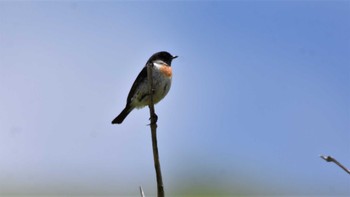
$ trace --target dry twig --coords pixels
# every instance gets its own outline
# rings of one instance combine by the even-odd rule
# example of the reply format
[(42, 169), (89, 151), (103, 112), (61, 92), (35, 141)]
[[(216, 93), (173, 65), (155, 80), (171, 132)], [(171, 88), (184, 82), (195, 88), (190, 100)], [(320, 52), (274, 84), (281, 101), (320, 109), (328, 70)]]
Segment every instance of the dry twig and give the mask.
[(350, 170), (348, 169), (343, 165), (335, 159), (334, 158), (330, 156), (326, 156), (320, 155), (321, 158), (328, 162), (333, 162), (349, 174), (350, 174)]
[(145, 197), (144, 192), (142, 188), (142, 186), (139, 187), (140, 191), (141, 197)]
[(160, 197), (164, 197), (164, 190), (161, 172), (158, 149), (157, 142), (157, 119), (158, 119), (156, 114), (155, 113), (154, 105), (153, 96), (154, 91), (153, 86), (152, 67), (154, 66), (152, 62), (147, 65), (147, 74), (149, 85), (149, 89), (150, 101), (149, 105), (150, 113), (150, 125), (152, 137), (152, 142), (154, 161), (155, 169), (156, 173), (157, 185), (157, 196)]

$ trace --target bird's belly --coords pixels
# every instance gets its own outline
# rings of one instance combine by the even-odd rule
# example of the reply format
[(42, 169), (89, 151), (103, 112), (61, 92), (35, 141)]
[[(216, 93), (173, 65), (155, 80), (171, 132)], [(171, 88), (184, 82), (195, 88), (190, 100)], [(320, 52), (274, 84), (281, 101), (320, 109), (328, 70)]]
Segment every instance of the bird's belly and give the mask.
[(171, 86), (171, 78), (167, 77), (165, 77), (161, 76), (161, 77), (155, 80), (155, 78), (153, 81), (154, 91), (155, 89), (153, 97), (154, 103), (157, 103), (165, 97), (169, 91)]
[[(153, 96), (153, 100), (154, 104), (158, 103), (160, 101), (166, 96), (170, 89), (171, 85), (172, 78), (166, 75), (165, 75), (155, 68), (153, 71), (153, 90), (154, 88)], [(142, 85), (138, 90), (135, 97), (132, 100), (132, 105), (137, 108), (141, 108), (145, 106), (149, 105), (149, 101), (148, 80), (144, 80), (146, 81)]]

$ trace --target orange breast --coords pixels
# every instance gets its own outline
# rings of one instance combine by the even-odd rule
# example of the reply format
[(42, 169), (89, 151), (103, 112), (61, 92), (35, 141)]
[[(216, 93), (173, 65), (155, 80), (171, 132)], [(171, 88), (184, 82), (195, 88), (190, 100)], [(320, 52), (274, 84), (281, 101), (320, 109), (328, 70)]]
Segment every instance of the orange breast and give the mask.
[(161, 65), (160, 70), (165, 76), (170, 77), (172, 76), (172, 70), (170, 66), (162, 66)]

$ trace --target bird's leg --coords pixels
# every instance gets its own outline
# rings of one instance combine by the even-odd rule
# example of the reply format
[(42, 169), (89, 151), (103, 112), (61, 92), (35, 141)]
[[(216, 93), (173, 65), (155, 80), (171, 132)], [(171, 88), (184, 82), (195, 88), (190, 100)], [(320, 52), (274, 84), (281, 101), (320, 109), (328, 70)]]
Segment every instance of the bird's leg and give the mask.
[[(152, 115), (150, 119), (151, 119), (151, 124), (153, 124), (157, 123), (158, 117), (156, 113), (154, 113), (152, 118)], [(155, 89), (153, 87), (152, 91), (152, 95), (156, 94), (155, 93)]]

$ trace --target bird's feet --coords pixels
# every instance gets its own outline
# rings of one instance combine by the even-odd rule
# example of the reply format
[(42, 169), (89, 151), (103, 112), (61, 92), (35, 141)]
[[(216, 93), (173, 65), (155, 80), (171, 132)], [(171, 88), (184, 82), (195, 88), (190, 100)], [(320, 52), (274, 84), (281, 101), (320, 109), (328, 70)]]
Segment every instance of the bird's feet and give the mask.
[(158, 117), (155, 113), (153, 113), (155, 114), (148, 119), (152, 122), (149, 124), (153, 124), (157, 123)]

